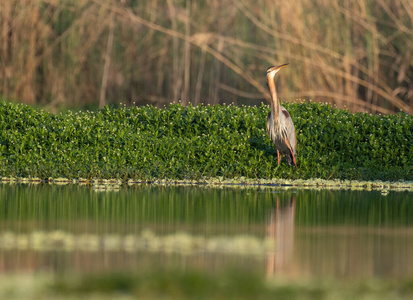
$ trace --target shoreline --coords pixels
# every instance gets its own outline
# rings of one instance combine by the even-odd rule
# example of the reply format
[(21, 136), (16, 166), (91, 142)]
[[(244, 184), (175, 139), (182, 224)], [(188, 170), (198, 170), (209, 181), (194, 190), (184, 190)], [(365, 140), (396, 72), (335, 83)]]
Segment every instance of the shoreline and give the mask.
[(198, 186), (207, 187), (249, 187), (272, 188), (290, 189), (294, 188), (311, 189), (355, 190), (371, 191), (375, 190), (385, 194), (389, 191), (404, 191), (413, 192), (413, 181), (385, 181), (377, 180), (369, 181), (347, 180), (332, 179), (328, 180), (318, 178), (312, 179), (253, 179), (243, 178), (225, 179), (221, 177), (215, 178), (207, 178), (196, 180), (189, 180), (159, 179), (147, 180), (131, 179), (127, 180), (113, 179), (100, 179), (94, 178), (90, 179), (78, 178), (80, 179), (57, 178), (52, 178), (44, 179), (33, 177), (26, 178), (6, 177), (0, 177), (0, 183), (23, 184), (47, 184), (66, 185), (71, 184), (88, 185), (97, 190), (114, 190), (119, 189), (123, 186), (144, 185)]

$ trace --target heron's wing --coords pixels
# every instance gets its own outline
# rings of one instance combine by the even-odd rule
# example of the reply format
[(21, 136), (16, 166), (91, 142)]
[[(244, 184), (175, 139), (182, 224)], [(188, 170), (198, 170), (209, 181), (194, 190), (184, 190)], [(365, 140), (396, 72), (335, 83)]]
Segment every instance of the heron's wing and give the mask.
[(296, 168), (297, 170), (297, 166), (294, 152), (290, 143), (286, 136), (283, 137), (285, 145), (287, 146), (290, 151), (292, 161)]
[(291, 147), (291, 149), (294, 155), (295, 155), (297, 147), (297, 142), (295, 130), (293, 122), (291, 117), (287, 110), (283, 107), (282, 107), (281, 111), (285, 118), (285, 129), (286, 127), (285, 133)]

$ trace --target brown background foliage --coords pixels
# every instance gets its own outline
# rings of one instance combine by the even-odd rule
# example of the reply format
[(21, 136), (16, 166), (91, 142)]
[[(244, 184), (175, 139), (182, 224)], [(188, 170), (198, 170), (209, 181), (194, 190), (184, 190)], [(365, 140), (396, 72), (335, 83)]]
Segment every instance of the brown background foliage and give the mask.
[(402, 111), (413, 113), (413, 2), (409, 0), (348, 0), (344, 1), (312, 0), (285, 1), (273, 0), (209, 0), (203, 1), (181, 0), (150, 0), (146, 1), (128, 0), (0, 0), (0, 95), (5, 99), (41, 106), (52, 112), (67, 108), (94, 107), (108, 103), (145, 104), (161, 105), (179, 101), (185, 104), (210, 103), (258, 104), (268, 97), (264, 73), (269, 66), (287, 62), (291, 65), (281, 71), (277, 82), (283, 101), (297, 101), (311, 98), (315, 101), (329, 102), (351, 110), (387, 113)]

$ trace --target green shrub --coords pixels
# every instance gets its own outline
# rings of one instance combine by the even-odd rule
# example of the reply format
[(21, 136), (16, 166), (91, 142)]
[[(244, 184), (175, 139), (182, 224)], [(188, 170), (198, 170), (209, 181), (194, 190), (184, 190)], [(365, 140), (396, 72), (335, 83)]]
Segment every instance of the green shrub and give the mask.
[(352, 114), (347, 111), (317, 103), (285, 104), (295, 123), (298, 142), (297, 157), (298, 170), (287, 165), (284, 159), (277, 168), (276, 151), (265, 131), (266, 117), (269, 111), (269, 106), (252, 107), (246, 106), (183, 106), (177, 103), (161, 110), (152, 106), (111, 109), (107, 107), (99, 111), (70, 112), (54, 115), (24, 105), (0, 102), (0, 176), (28, 177), (108, 178), (152, 180), (161, 178), (182, 179), (196, 179), (220, 176), (231, 178), (244, 176), (248, 178), (329, 178), (375, 180), (413, 180), (413, 116), (406, 114), (386, 115)]

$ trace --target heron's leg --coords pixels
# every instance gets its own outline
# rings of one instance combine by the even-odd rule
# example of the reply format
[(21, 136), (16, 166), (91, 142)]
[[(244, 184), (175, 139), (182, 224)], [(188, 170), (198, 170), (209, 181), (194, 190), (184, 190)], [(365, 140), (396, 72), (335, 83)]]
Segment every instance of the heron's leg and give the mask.
[(278, 164), (279, 165), (281, 161), (281, 156), (277, 148), (277, 152)]

